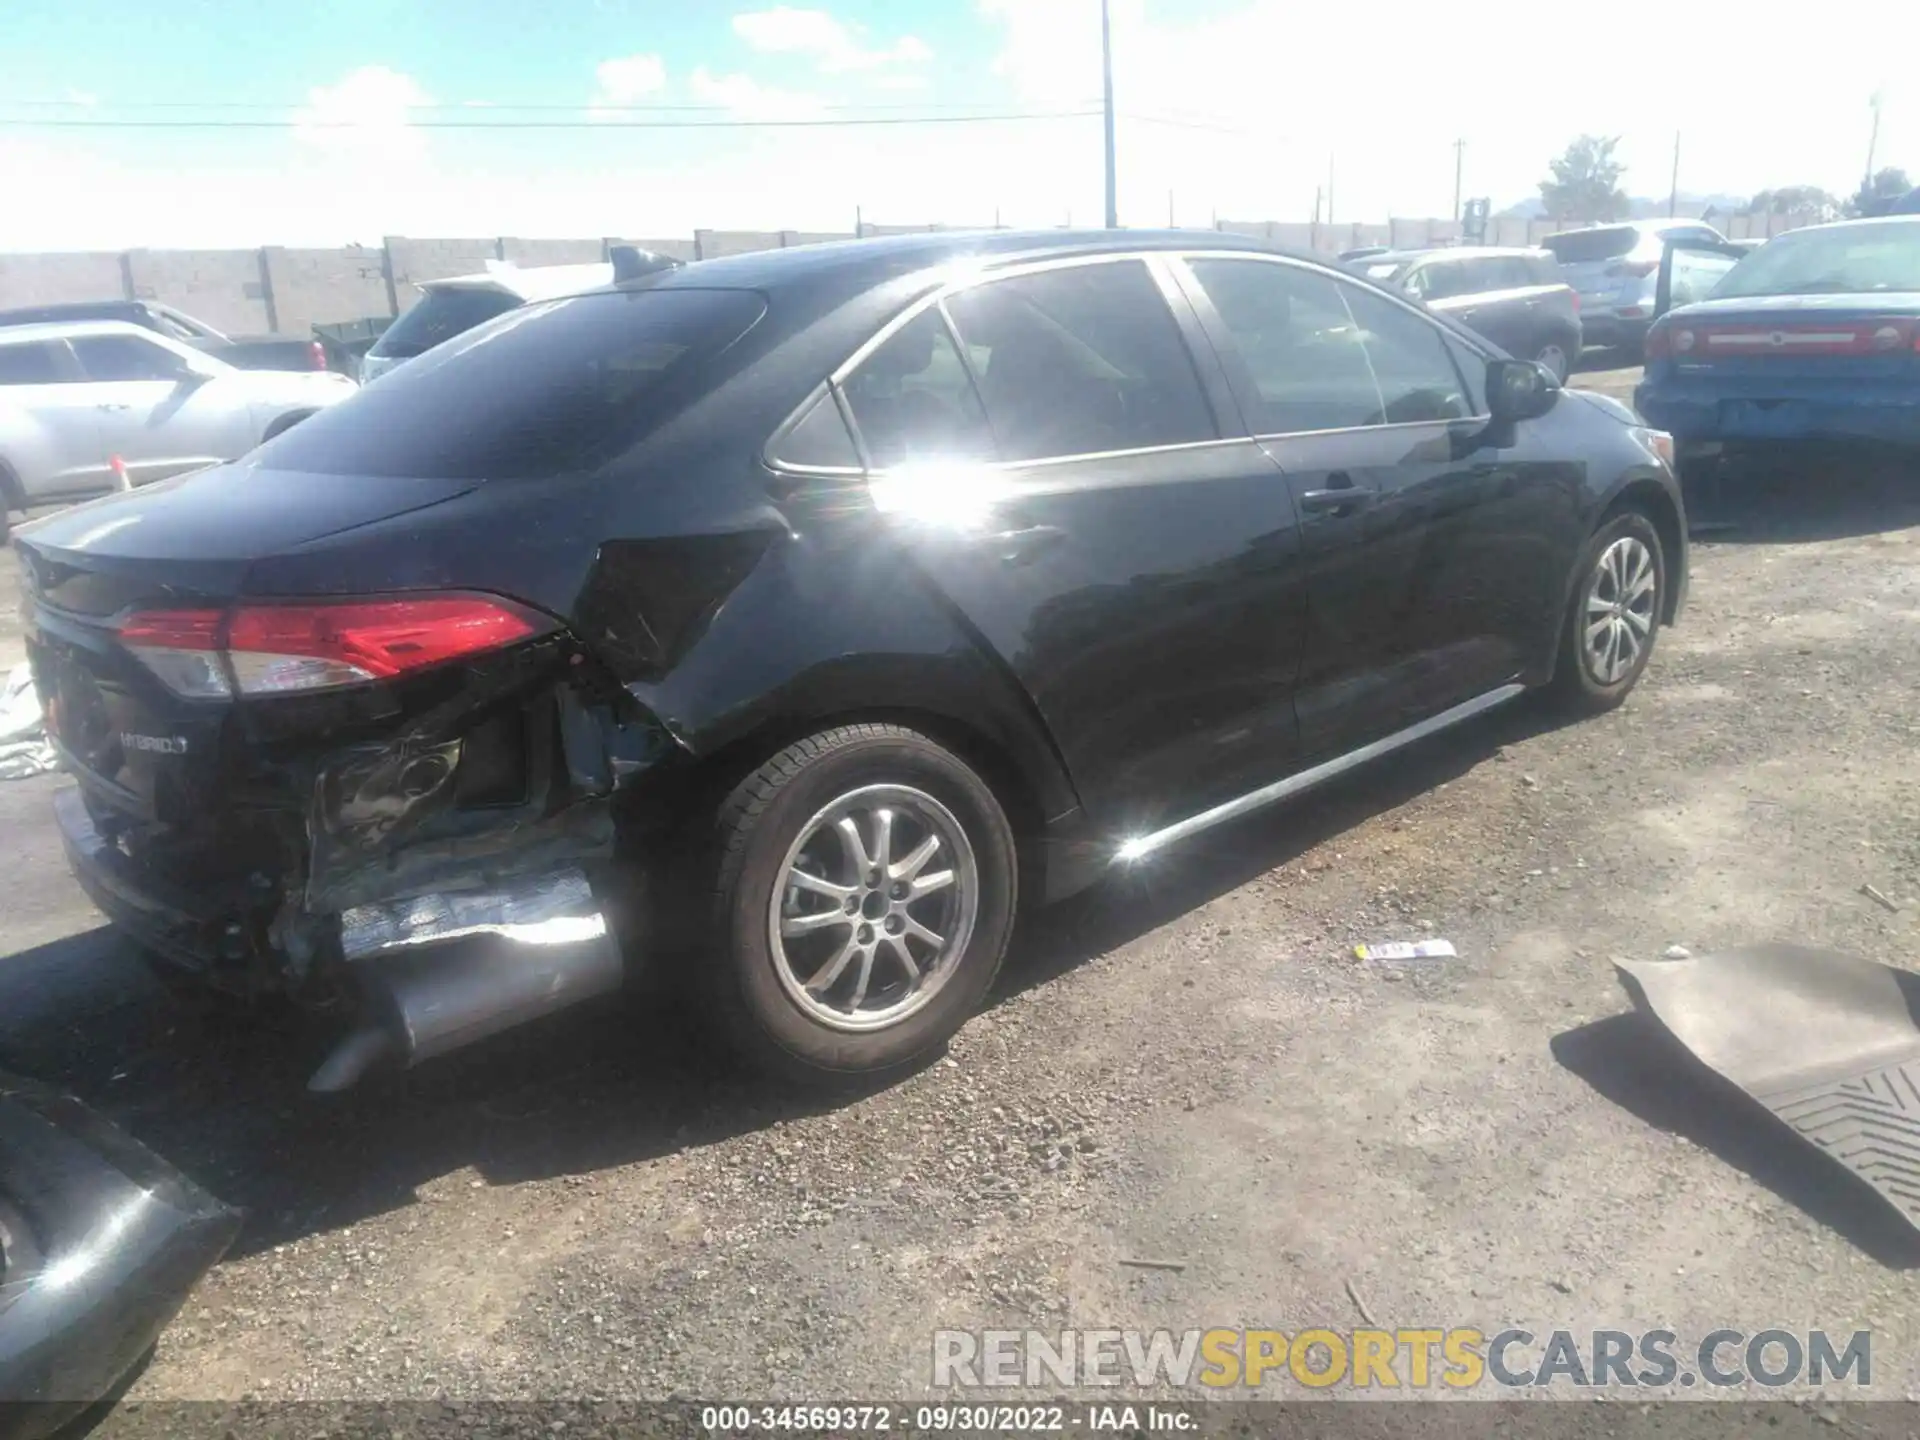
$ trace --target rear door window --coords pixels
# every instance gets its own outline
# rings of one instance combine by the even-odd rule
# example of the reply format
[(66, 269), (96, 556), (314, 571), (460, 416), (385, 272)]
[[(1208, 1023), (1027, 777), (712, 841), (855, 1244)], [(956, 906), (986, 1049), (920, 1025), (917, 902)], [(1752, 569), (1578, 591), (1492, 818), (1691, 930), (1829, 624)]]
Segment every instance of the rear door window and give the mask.
[(133, 335), (84, 335), (74, 337), (70, 342), (88, 380), (97, 382), (144, 381), (177, 381), (188, 368), (180, 356), (162, 346)]
[(64, 374), (58, 349), (54, 343), (27, 343), (23, 344), (0, 344), (0, 386), (20, 386), (58, 383), (69, 378)]
[(877, 467), (944, 461), (980, 461), (994, 458), (994, 438), (972, 380), (939, 307), (925, 309), (866, 357), (845, 383), (844, 393), (872, 464)]
[(739, 339), (765, 312), (766, 300), (755, 291), (677, 288), (597, 293), (527, 306), (467, 332), (285, 432), (266, 447), (267, 463), (278, 469), (420, 478), (513, 479), (590, 472), (625, 453), (697, 393), (701, 366)]
[(1185, 341), (1162, 293), (1143, 262), (1130, 260), (1070, 266), (988, 281), (951, 297), (946, 303), (979, 377), (981, 396), (1004, 460), (1028, 460), (1160, 447), (1217, 438), (1218, 430)]

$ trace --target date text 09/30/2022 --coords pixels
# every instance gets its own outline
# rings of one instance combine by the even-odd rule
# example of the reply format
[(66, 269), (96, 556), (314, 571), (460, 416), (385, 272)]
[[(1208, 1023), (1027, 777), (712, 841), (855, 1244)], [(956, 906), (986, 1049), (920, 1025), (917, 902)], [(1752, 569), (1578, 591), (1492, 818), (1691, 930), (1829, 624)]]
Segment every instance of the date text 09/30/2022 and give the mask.
[(950, 1405), (817, 1404), (811, 1405), (726, 1405), (705, 1407), (700, 1414), (703, 1432), (716, 1435), (771, 1431), (842, 1434), (900, 1432), (976, 1434), (981, 1433), (1185, 1433), (1198, 1431), (1200, 1422), (1192, 1407), (1158, 1404), (1092, 1404), (1088, 1405), (963, 1403)]

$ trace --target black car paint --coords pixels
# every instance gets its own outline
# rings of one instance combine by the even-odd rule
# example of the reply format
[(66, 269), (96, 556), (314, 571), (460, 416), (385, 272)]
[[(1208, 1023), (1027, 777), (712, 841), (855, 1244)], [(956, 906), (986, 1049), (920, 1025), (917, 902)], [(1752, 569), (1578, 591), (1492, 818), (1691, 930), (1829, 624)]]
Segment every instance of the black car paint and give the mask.
[(117, 1386), (139, 1363), (197, 1282), (223, 1255), (239, 1230), (241, 1217), (70, 1097), (34, 1082), (0, 1074), (0, 1352), (0, 1435), (17, 1440), (49, 1435)]
[[(1273, 255), (1217, 236), (1129, 234), (917, 236), (707, 261), (652, 280), (652, 286), (758, 290), (767, 314), (717, 358), (644, 442), (594, 473), (534, 482), (388, 480), (279, 471), (276, 440), (241, 461), (40, 521), (17, 536), (34, 597), (27, 624), (38, 679), (57, 699), (69, 670), (99, 694), (101, 752), (73, 757), (91, 808), (141, 871), (221, 897), (193, 942), (257, 984), (323, 982), (334, 906), (573, 861), (600, 864), (662, 842), (717, 769), (844, 718), (899, 717), (961, 752), (993, 780), (1022, 832), (1032, 885), (1054, 898), (1098, 880), (1124, 837), (1167, 823), (1504, 681), (1547, 679), (1580, 545), (1629, 485), (1662, 513), (1680, 583), (1686, 569), (1675, 485), (1615, 415), (1566, 396), (1543, 418), (1515, 426), (1481, 420), (1255, 441), (1238, 414), (1218, 335), (1190, 299), (1173, 307), (1220, 423), (1219, 440), (1175, 449), (1001, 467), (1010, 493), (989, 534), (926, 533), (875, 509), (864, 476), (770, 468), (766, 440), (884, 325), (940, 288), (959, 259), (987, 274), (1025, 260), (1185, 252)], [(549, 613), (561, 627), (551, 639), (390, 687), (216, 709), (172, 699), (106, 640), (102, 621), (132, 605), (442, 590), (493, 591)], [(515, 805), (470, 806), (439, 771), (424, 795), (355, 792), (381, 819), (345, 864), (329, 864), (311, 838), (351, 824), (342, 777), (408, 774), (407, 760), (474, 737), (504, 714), (554, 748)], [(1374, 501), (1358, 514), (1298, 514), (1300, 496), (1338, 469)], [(125, 750), (112, 736), (131, 725), (190, 740), (186, 755)], [(1471, 333), (1440, 320), (1458, 355), (1487, 357)]]

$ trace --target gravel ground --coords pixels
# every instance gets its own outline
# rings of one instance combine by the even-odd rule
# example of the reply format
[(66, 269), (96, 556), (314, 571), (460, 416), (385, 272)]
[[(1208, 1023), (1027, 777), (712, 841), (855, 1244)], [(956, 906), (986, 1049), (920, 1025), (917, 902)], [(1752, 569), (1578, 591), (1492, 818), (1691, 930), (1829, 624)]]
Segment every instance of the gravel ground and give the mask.
[[(159, 989), (124, 954), (65, 874), (46, 810), (58, 776), (0, 785), (0, 848), (12, 870), (0, 926), (0, 1060), (66, 1084), (251, 1216), (240, 1242), (167, 1333), (133, 1398), (917, 1397), (926, 1393), (934, 1327), (1360, 1326), (1360, 1304), (1383, 1324), (1641, 1330), (1872, 1328), (1877, 1395), (1915, 1394), (1920, 1241), (1867, 1194), (1699, 1072), (1630, 1011), (1608, 959), (1782, 937), (1898, 960), (1911, 953), (1920, 894), (1920, 764), (1913, 670), (1920, 648), (1920, 473), (1839, 466), (1768, 481), (1743, 502), (1739, 528), (1698, 544), (1692, 604), (1628, 706), (1602, 719), (1560, 728), (1530, 705), (1498, 713), (1276, 813), (1210, 833), (1147, 872), (1039, 916), (1021, 932), (999, 994), (939, 1061), (893, 1089), (824, 1106), (741, 1084), (639, 1003), (567, 1015), (349, 1096), (316, 1102), (300, 1089), (323, 1038), (265, 1017), (250, 1026)], [(1431, 935), (1453, 939), (1460, 959), (1395, 966), (1355, 961), (1354, 942)], [(1866, 881), (1901, 905), (1891, 914), (1856, 893)]]

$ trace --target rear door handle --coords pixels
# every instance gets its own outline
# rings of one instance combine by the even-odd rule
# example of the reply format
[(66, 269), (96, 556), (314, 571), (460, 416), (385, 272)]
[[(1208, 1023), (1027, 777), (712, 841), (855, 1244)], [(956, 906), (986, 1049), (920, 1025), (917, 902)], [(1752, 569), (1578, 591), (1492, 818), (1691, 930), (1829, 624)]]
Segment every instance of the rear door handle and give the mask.
[(1354, 514), (1372, 505), (1377, 497), (1373, 490), (1357, 486), (1346, 472), (1335, 472), (1328, 477), (1328, 488), (1305, 491), (1299, 496), (1301, 511), (1311, 514)]
[(1003, 531), (989, 537), (988, 543), (998, 554), (1003, 563), (1011, 564), (1023, 563), (1037, 554), (1058, 544), (1066, 538), (1066, 532), (1057, 526), (1043, 524)]

